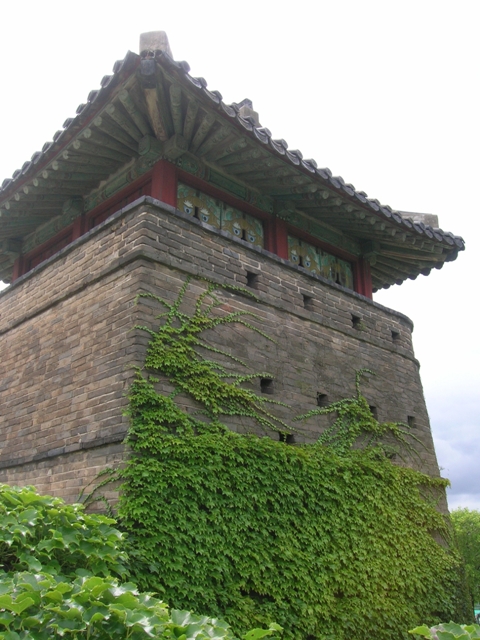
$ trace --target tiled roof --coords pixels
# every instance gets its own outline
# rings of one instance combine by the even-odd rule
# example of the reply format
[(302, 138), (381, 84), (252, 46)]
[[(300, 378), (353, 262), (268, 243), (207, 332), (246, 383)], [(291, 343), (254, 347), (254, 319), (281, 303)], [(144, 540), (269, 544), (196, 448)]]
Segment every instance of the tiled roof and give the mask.
[(75, 117), (66, 118), (61, 130), (57, 130), (50, 141), (45, 142), (41, 151), (37, 151), (25, 162), (21, 168), (14, 171), (11, 178), (4, 179), (0, 187), (0, 203), (8, 198), (19, 188), (31, 178), (35, 177), (41, 168), (47, 165), (65, 145), (69, 141), (94, 117), (109, 98), (113, 89), (117, 86), (137, 68), (139, 61), (139, 56), (129, 51), (124, 59), (116, 62), (113, 68), (113, 74), (104, 76), (100, 83), (100, 89), (92, 90), (88, 95), (86, 103), (80, 104), (77, 108)]
[[(115, 63), (112, 75), (103, 77), (100, 90), (91, 91), (86, 102), (78, 107), (76, 116), (65, 121), (63, 127), (10, 178), (3, 181), (0, 190), (0, 240), (23, 238), (39, 225), (60, 213), (59, 204), (54, 202), (54, 196), (64, 200), (77, 191), (79, 196), (85, 196), (103, 180), (117, 171), (132, 158), (138, 158), (137, 142), (145, 133), (154, 136), (153, 128), (144, 109), (139, 108), (139, 100), (135, 99), (136, 116), (127, 110), (119, 115), (112, 106), (121, 91), (138, 92), (143, 65), (153, 65), (169, 78), (171, 86), (178, 83), (181, 100), (185, 94), (215, 119), (212, 133), (201, 135), (193, 153), (200, 154), (207, 163), (213, 150), (221, 146), (226, 138), (232, 139), (232, 132), (248, 141), (230, 154), (228, 165), (225, 159), (216, 157), (210, 164), (220, 163), (221, 170), (261, 191), (268, 181), (267, 197), (296, 198), (299, 207), (312, 206), (312, 198), (326, 198), (331, 207), (330, 224), (364, 240), (371, 236), (367, 231), (378, 227), (376, 239), (381, 242), (385, 234), (389, 243), (396, 232), (442, 246), (442, 258), (431, 264), (426, 261), (424, 269), (417, 269), (417, 273), (427, 273), (432, 265), (439, 269), (445, 261), (455, 259), (457, 252), (464, 249), (463, 238), (409, 217), (367, 196), (365, 192), (357, 190), (340, 176), (333, 176), (329, 168), (319, 168), (313, 159), (304, 159), (300, 151), (290, 149), (283, 139), (273, 139), (269, 129), (260, 126), (246, 104), (225, 104), (219, 91), (209, 91), (205, 79), (192, 77), (187, 62), (175, 62), (167, 53), (157, 52), (154, 59), (143, 59), (130, 51), (123, 60)], [(71, 151), (73, 143), (107, 108), (109, 126), (118, 128), (120, 139), (118, 155), (108, 154), (89, 165), (92, 150), (88, 140), (77, 145), (80, 149)], [(377, 277), (377, 288), (415, 276), (407, 270), (395, 280)], [(170, 133), (178, 131), (169, 99), (162, 106), (170, 122)], [(99, 125), (94, 131), (92, 139), (98, 146), (108, 130)], [(258, 174), (246, 174), (242, 166), (249, 152), (252, 171), (259, 166)], [(274, 167), (285, 166), (295, 169), (295, 174), (272, 169), (270, 157), (275, 159)], [(73, 171), (79, 171), (84, 183), (74, 182)], [(27, 216), (25, 206), (34, 213)], [(3, 272), (0, 255), (0, 278)], [(132, 129), (139, 134), (133, 138)], [(383, 222), (388, 232), (384, 233)]]

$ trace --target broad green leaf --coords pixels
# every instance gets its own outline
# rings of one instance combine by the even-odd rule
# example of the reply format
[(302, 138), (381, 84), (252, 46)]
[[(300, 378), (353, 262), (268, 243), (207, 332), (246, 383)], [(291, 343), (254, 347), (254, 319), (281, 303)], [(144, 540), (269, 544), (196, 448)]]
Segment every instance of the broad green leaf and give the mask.
[(85, 578), (92, 576), (92, 573), (88, 570), (84, 568), (77, 568), (75, 571), (75, 573), (78, 577)]
[(51, 551), (55, 549), (64, 549), (64, 544), (60, 540), (53, 538), (46, 540), (42, 540), (37, 544), (37, 549), (41, 551)]
[(56, 590), (52, 590), (54, 591), (49, 591), (44, 594), (43, 597), (47, 600), (54, 602), (59, 603), (63, 602), (63, 595), (60, 591)]
[(17, 600), (13, 603), (10, 605), (9, 609), (18, 615), (20, 615), (23, 611), (27, 609), (31, 606), (35, 604), (34, 600), (30, 597), (26, 598), (20, 602)]
[(0, 625), (6, 626), (7, 628), (14, 619), (14, 616), (10, 613), (7, 611), (0, 611)]
[(247, 634), (243, 636), (244, 640), (259, 640), (264, 637), (272, 635), (272, 630), (254, 629), (250, 630)]
[(191, 612), (187, 611), (177, 610), (171, 609), (171, 618), (173, 623), (179, 626), (186, 626), (190, 622), (195, 622), (192, 620), (192, 616)]
[(16, 632), (12, 631), (8, 631), (1, 635), (3, 635), (4, 640), (21, 640), (21, 638)]
[(151, 617), (145, 614), (145, 612), (127, 611), (125, 622), (126, 626), (129, 627), (136, 625), (139, 625), (143, 627), (151, 629), (153, 626)]
[(83, 610), (82, 616), (85, 622), (90, 623), (94, 623), (101, 620), (110, 618), (110, 612), (108, 607), (102, 606), (91, 606)]
[(30, 508), (20, 513), (18, 517), (19, 521), (32, 527), (36, 524), (38, 517), (38, 509)]
[(79, 619), (83, 619), (83, 607), (79, 606), (69, 605), (68, 609), (61, 612), (62, 617), (70, 620)]
[(72, 586), (67, 583), (63, 582), (57, 582), (55, 586), (55, 591), (57, 591), (63, 594), (67, 593), (72, 591)]
[(92, 590), (97, 587), (101, 587), (103, 589), (107, 583), (102, 578), (93, 576), (85, 580), (82, 585), (83, 589), (88, 590)]
[(121, 604), (130, 609), (138, 608), (139, 602), (137, 597), (131, 593), (124, 593), (116, 598), (117, 603)]
[(110, 590), (112, 594), (116, 597), (118, 597), (126, 593), (131, 593), (138, 596), (138, 590), (136, 585), (132, 583), (123, 583), (125, 584), (120, 584), (111, 588)]
[(15, 601), (16, 603), (20, 603), (26, 600), (30, 600), (28, 601), (35, 603), (33, 604), (38, 604), (40, 601), (41, 597), (39, 593), (38, 592), (30, 591), (31, 590), (21, 593), (18, 594)]
[(468, 633), (469, 632), (465, 633), (465, 629), (460, 625), (453, 622), (448, 622), (450, 623), (444, 623), (442, 624), (443, 630), (451, 633), (457, 637), (468, 637)]
[(27, 564), (29, 571), (38, 572), (42, 571), (42, 564), (37, 558), (30, 554), (26, 553), (19, 554), (19, 559)]
[(83, 620), (73, 619), (57, 619), (49, 623), (49, 626), (57, 630), (60, 635), (64, 635), (66, 632), (81, 631), (86, 629), (86, 625)]
[(26, 629), (34, 629), (36, 630), (40, 628), (44, 627), (48, 613), (46, 611), (42, 611), (35, 615), (22, 615), (22, 626)]
[(12, 597), (9, 595), (0, 595), (0, 608), (9, 609), (13, 602)]

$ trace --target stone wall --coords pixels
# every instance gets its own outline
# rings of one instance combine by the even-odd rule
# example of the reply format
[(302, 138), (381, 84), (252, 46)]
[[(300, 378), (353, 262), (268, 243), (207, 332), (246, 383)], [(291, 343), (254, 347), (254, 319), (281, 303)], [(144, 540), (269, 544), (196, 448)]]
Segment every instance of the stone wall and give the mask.
[[(143, 363), (148, 336), (134, 325), (157, 326), (155, 316), (164, 311), (159, 303), (142, 297), (136, 305), (136, 295), (147, 291), (173, 301), (188, 276), (192, 278), (185, 300), (186, 310), (207, 285), (205, 280), (250, 288), (257, 297), (255, 302), (240, 292), (217, 291), (224, 311), (247, 310), (257, 315), (249, 321), (272, 338), (273, 342), (241, 325), (226, 325), (206, 337), (209, 342), (245, 360), (251, 371), (269, 371), (274, 378), (271, 398), (290, 405), (273, 410), (290, 422), (292, 417), (316, 407), (318, 393), (332, 401), (354, 394), (355, 371), (365, 366), (378, 374), (366, 380), (361, 388), (381, 420), (414, 421), (414, 433), (425, 445), (419, 452), (421, 462), (410, 461), (432, 475), (439, 475), (421, 384), (411, 340), (412, 325), (408, 318), (341, 287), (311, 275), (273, 255), (212, 228), (146, 196), (121, 211), (16, 282), (0, 295), (0, 336), (2, 357), (0, 363), (0, 481), (21, 484), (31, 483), (48, 492), (72, 500), (100, 469), (122, 460), (122, 441), (128, 425), (122, 411), (126, 405), (125, 393), (134, 373), (132, 366)], [(327, 417), (296, 425), (295, 442), (312, 441), (328, 423)], [(231, 428), (243, 432), (257, 429), (246, 421), (231, 420)], [(183, 399), (186, 411), (195, 409), (187, 397)], [(160, 381), (159, 388), (169, 391), (168, 381)]]

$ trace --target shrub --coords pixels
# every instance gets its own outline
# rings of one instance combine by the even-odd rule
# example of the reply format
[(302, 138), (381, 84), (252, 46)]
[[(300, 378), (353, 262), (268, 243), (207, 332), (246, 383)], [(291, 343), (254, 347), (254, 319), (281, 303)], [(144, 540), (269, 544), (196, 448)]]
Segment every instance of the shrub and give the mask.
[(69, 578), (75, 577), (77, 569), (84, 569), (98, 576), (113, 575), (119, 577), (126, 575), (125, 564), (127, 557), (123, 547), (122, 535), (114, 526), (116, 521), (105, 516), (85, 513), (83, 505), (66, 505), (62, 499), (39, 495), (33, 487), (13, 488), (6, 485), (0, 485), (0, 564), (4, 572), (10, 573), (26, 571), (51, 573)]
[(476, 624), (468, 625), (461, 625), (452, 622), (448, 623), (444, 623), (431, 628), (428, 628), (425, 624), (408, 632), (418, 637), (426, 638), (429, 640), (468, 640), (476, 638), (480, 638), (480, 626)]
[[(116, 576), (123, 576), (126, 572), (127, 557), (123, 549), (122, 534), (114, 527), (115, 521), (104, 516), (86, 514), (81, 505), (66, 505), (59, 499), (40, 495), (31, 487), (17, 489), (0, 484), (0, 636), (0, 640), (46, 640), (63, 637), (90, 640), (165, 638), (189, 640), (210, 638), (234, 640), (233, 632), (224, 621), (196, 615), (186, 611), (169, 610), (168, 606), (149, 593), (140, 593), (134, 584), (121, 582)], [(276, 636), (281, 627), (272, 624), (268, 630), (254, 629), (247, 634), (246, 640), (258, 640), (266, 636)]]

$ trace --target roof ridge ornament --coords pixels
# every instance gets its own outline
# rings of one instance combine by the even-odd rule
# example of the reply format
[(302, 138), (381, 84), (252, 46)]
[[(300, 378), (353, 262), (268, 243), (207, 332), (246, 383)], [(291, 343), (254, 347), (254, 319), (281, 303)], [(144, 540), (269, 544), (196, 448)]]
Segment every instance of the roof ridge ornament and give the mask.
[(415, 223), (422, 223), (430, 226), (433, 228), (439, 228), (439, 222), (438, 215), (426, 213), (410, 212), (402, 211), (398, 211), (402, 218), (411, 219)]
[(139, 49), (141, 58), (146, 58), (155, 57), (155, 52), (160, 51), (166, 54), (173, 59), (173, 55), (169, 44), (168, 37), (165, 31), (152, 31), (140, 34), (140, 44)]

